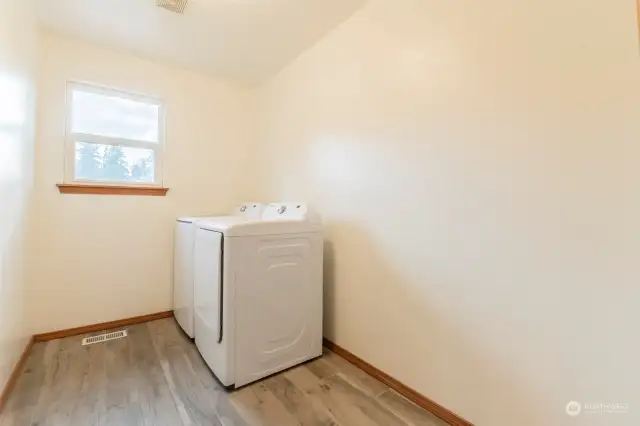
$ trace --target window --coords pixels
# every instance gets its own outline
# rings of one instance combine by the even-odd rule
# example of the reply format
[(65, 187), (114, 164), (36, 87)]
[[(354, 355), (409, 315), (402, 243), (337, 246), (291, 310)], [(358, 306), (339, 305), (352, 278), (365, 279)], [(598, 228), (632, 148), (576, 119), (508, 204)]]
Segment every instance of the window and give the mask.
[(69, 83), (67, 87), (67, 113), (66, 136), (65, 177), (67, 183), (94, 185), (142, 186), (157, 187), (162, 186), (162, 166), (164, 118), (162, 102), (157, 99), (79, 83)]

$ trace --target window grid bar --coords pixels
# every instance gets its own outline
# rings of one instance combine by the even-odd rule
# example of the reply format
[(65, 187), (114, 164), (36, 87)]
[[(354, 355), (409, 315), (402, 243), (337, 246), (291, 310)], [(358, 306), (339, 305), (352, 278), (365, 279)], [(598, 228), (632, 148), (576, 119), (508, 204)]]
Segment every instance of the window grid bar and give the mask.
[(81, 133), (69, 133), (69, 138), (74, 142), (82, 142), (106, 145), (152, 149), (156, 151), (161, 148), (160, 143), (131, 139), (110, 137)]

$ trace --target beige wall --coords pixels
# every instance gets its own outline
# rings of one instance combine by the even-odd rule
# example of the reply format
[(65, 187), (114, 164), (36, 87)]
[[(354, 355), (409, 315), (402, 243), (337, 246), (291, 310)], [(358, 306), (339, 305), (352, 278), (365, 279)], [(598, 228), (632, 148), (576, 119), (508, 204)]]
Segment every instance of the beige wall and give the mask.
[(28, 0), (0, 0), (0, 393), (4, 386), (28, 340), (28, 332), (25, 326), (25, 284), (23, 263), (27, 212), (33, 181), (33, 137), (35, 101), (36, 29), (32, 2)]
[[(252, 136), (254, 117), (253, 93), (219, 79), (152, 62), (95, 45), (43, 32), (39, 84), (39, 111), (36, 164), (36, 199), (31, 253), (33, 261), (29, 299), (31, 303), (30, 316), (33, 332), (43, 332), (172, 309), (172, 263), (173, 225), (176, 217), (183, 215), (222, 213), (252, 195), (253, 175), (253, 158), (247, 147)], [(167, 197), (145, 197), (60, 195), (55, 184), (63, 181), (64, 115), (65, 84), (68, 79), (83, 81), (150, 95), (164, 99), (167, 113), (164, 182), (170, 189)]]
[[(640, 425), (638, 313), (640, 218), (640, 62), (634, 0), (529, 1), (497, 0), (478, 2), (419, 0), (373, 1), (295, 61), (263, 88), (260, 101), (264, 196), (270, 199), (305, 199), (317, 205), (327, 224), (326, 336), (439, 403), (481, 426)], [(574, 420), (565, 414), (565, 404), (572, 400), (584, 403), (629, 403), (632, 411), (627, 415), (584, 414)]]

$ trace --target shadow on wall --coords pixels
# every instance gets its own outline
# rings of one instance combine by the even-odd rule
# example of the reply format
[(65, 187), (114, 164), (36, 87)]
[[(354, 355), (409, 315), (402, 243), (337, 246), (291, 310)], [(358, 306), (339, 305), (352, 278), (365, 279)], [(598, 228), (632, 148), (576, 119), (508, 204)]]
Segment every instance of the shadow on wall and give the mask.
[[(349, 342), (341, 340), (335, 342), (439, 404), (479, 426), (491, 424), (502, 425), (537, 426), (549, 423), (550, 417), (556, 417), (559, 424), (565, 424), (569, 419), (564, 412), (564, 407), (556, 407), (553, 414), (545, 413), (544, 395), (527, 388), (521, 375), (506, 368), (504, 361), (489, 354), (466, 336), (473, 334), (473, 330), (461, 330), (453, 312), (441, 312), (424, 294), (411, 290), (421, 287), (417, 283), (411, 283), (401, 270), (388, 262), (388, 258), (365, 229), (351, 222), (326, 223), (326, 238), (324, 245), (324, 335), (334, 341), (338, 334), (357, 333), (359, 342), (369, 342), (366, 351), (359, 350)], [(374, 304), (369, 297), (365, 303), (358, 295), (366, 292), (378, 293)], [(467, 392), (467, 383), (473, 383), (473, 389), (483, 388), (488, 390), (482, 394)], [(346, 315), (359, 315), (365, 318), (353, 318)], [(411, 369), (410, 375), (400, 373)], [(427, 383), (419, 388), (416, 383)], [(425, 263), (422, 268), (429, 269), (429, 265)], [(343, 286), (349, 286), (348, 292)]]
[(25, 175), (31, 170), (26, 170), (25, 153), (27, 149), (23, 139), (26, 131), (23, 124), (7, 121), (7, 117), (0, 117), (0, 261), (0, 293), (10, 281), (16, 279), (14, 275), (18, 273), (14, 259), (22, 259), (23, 244), (23, 234), (26, 227), (25, 223), (29, 198), (28, 186), (30, 179)]
[(27, 139), (30, 135), (25, 120), (21, 115), (21, 89), (19, 85), (7, 86), (5, 80), (0, 86), (0, 389), (2, 389), (13, 369), (16, 361), (26, 342), (24, 307), (26, 303), (24, 259), (27, 212), (30, 194), (29, 187), (31, 183), (31, 169), (28, 161), (31, 148)]
[(335, 252), (333, 242), (328, 239), (324, 241), (324, 255), (323, 278), (323, 293), (324, 297), (323, 304), (324, 309), (323, 326), (323, 334), (325, 337), (330, 336), (335, 336), (335, 320), (336, 316), (334, 299), (336, 278), (335, 277)]
[[(33, 176), (32, 154), (33, 129), (31, 120), (33, 112), (34, 94), (22, 78), (4, 70), (5, 63), (0, 70), (0, 261), (0, 296), (0, 302), (16, 305), (16, 301), (9, 298), (4, 290), (14, 292), (21, 289), (7, 289), (7, 285), (22, 281), (22, 265), (24, 235), (26, 228), (25, 224)], [(16, 321), (10, 315), (8, 321)], [(10, 54), (8, 59), (12, 59)]]

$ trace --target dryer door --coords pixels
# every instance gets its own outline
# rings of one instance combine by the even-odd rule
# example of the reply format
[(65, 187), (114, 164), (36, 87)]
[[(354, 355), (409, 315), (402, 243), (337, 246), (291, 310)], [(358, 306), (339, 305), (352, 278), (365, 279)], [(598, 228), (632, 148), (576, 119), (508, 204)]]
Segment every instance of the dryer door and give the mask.
[(222, 343), (224, 338), (223, 332), (225, 308), (223, 301), (222, 259), (223, 253), (223, 237), (221, 233), (202, 229), (196, 230), (195, 253), (194, 296), (195, 302), (195, 338), (196, 344), (202, 356), (214, 373), (225, 385), (229, 385), (227, 377), (227, 361), (224, 356)]
[[(234, 252), (239, 258), (230, 259), (233, 265), (232, 270), (237, 275), (236, 284), (235, 322), (236, 354), (235, 384), (237, 388), (320, 355), (322, 350), (322, 243), (319, 234), (283, 235), (233, 239)], [(239, 259), (243, 263), (234, 263)]]

